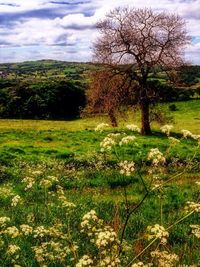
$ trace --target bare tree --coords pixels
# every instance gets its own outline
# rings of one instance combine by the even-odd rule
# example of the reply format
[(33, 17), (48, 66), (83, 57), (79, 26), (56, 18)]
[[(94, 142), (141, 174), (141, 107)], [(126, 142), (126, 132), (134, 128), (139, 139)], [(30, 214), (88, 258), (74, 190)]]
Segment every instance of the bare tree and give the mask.
[(117, 126), (117, 122), (116, 113), (120, 108), (121, 106), (126, 105), (133, 103), (134, 97), (134, 92), (133, 87), (137, 86), (134, 81), (131, 80), (128, 76), (115, 73), (116, 72), (105, 70), (100, 70), (102, 71), (93, 72), (90, 77), (90, 85), (87, 91), (87, 104), (86, 108), (83, 112), (90, 113), (107, 113), (110, 119), (112, 126), (115, 127)]
[(185, 27), (185, 23), (179, 16), (172, 14), (168, 14), (164, 12), (160, 13), (154, 12), (150, 9), (118, 8), (107, 14), (105, 19), (99, 22), (97, 26), (100, 32), (100, 36), (94, 45), (94, 56), (97, 61), (106, 65), (113, 71), (119, 74), (126, 75), (126, 78), (137, 81), (139, 86), (133, 88), (137, 90), (138, 101), (141, 111), (141, 132), (144, 134), (150, 134), (151, 132), (149, 117), (149, 107), (154, 96), (151, 89), (148, 85), (148, 80), (150, 73), (159, 67), (166, 68), (175, 68), (178, 66), (183, 64), (183, 49), (188, 43), (190, 38), (187, 34)]

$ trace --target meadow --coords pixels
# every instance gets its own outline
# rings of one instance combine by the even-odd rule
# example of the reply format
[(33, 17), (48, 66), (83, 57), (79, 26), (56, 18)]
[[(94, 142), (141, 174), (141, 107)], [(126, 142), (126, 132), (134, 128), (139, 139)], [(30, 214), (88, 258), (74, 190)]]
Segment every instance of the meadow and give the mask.
[[(177, 110), (169, 112), (169, 104), (162, 104), (163, 108), (172, 116), (173, 129), (168, 125), (161, 130), (159, 123), (152, 123), (153, 132), (152, 136), (142, 136), (132, 124), (139, 125), (140, 116), (136, 113), (129, 112), (126, 117), (119, 119), (119, 128), (111, 128), (107, 117), (103, 116), (79, 119), (71, 121), (7, 120), (0, 120), (0, 263), (1, 267), (62, 266), (89, 266), (93, 267), (104, 266), (123, 266), (142, 267), (155, 266), (161, 267), (182, 266), (200, 266), (200, 247), (199, 243), (200, 231), (199, 221), (200, 159), (199, 143), (200, 113), (199, 99), (190, 101), (175, 103)], [(95, 129), (100, 124), (99, 128)]]

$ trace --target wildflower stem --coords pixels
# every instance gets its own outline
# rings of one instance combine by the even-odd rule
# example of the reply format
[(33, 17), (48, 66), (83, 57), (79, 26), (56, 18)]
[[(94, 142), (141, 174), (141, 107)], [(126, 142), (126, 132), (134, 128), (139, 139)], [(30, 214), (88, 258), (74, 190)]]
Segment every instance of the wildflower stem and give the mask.
[(167, 228), (165, 229), (167, 230), (171, 229), (173, 227), (177, 224), (179, 223), (188, 217), (195, 212), (193, 211), (195, 210), (191, 211), (191, 212), (187, 214), (183, 217), (177, 221), (173, 224), (171, 225)]
[(148, 191), (149, 193), (149, 191), (146, 185), (142, 176), (140, 172), (138, 172), (140, 178), (144, 187), (147, 193)]
[(141, 206), (149, 194), (149, 192), (146, 192), (146, 193), (142, 199), (132, 210), (128, 209), (128, 212), (127, 212), (124, 224), (122, 231), (121, 237), (120, 239), (119, 254), (120, 255), (122, 251), (122, 244), (124, 237), (125, 233), (128, 223), (129, 220), (131, 215)]
[(131, 263), (133, 262), (141, 255), (158, 239), (158, 237), (157, 237), (153, 239), (141, 252), (128, 263), (127, 267), (130, 266)]
[(163, 204), (162, 200), (163, 200), (161, 195), (160, 200), (160, 223), (162, 226), (163, 222)]

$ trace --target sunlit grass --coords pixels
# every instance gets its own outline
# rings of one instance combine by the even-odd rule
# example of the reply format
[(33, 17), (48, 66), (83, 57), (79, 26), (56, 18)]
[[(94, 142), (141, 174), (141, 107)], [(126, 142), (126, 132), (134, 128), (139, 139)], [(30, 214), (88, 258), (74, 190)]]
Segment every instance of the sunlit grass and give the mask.
[[(81, 119), (74, 121), (36, 121), (14, 120), (0, 120), (0, 216), (8, 216), (12, 219), (10, 225), (18, 227), (23, 223), (28, 223), (35, 228), (41, 225), (48, 227), (61, 221), (70, 236), (79, 246), (79, 256), (90, 250), (90, 246), (86, 241), (86, 237), (80, 233), (80, 222), (83, 215), (92, 209), (96, 211), (98, 215), (120, 235), (126, 215), (126, 203), (124, 195), (124, 187), (131, 208), (135, 207), (145, 193), (144, 185), (141, 180), (141, 175), (148, 186), (151, 186), (148, 170), (150, 163), (147, 159), (148, 150), (157, 147), (165, 155), (167, 163), (166, 168), (162, 169), (159, 174), (164, 180), (171, 179), (165, 186), (162, 207), (162, 217), (163, 223), (166, 227), (179, 219), (184, 213), (184, 207), (187, 201), (193, 200), (198, 202), (199, 189), (196, 183), (200, 180), (199, 163), (200, 155), (196, 140), (189, 138), (183, 140), (180, 130), (184, 128), (194, 133), (199, 133), (199, 123), (197, 119), (199, 115), (199, 102), (195, 101), (175, 103), (178, 110), (171, 113), (174, 117), (172, 136), (181, 140), (179, 144), (171, 148), (168, 155), (170, 143), (166, 135), (160, 132), (158, 124), (153, 123), (153, 135), (146, 137), (125, 128), (125, 124), (134, 123), (139, 125), (139, 115), (128, 112), (126, 121), (120, 120), (119, 128), (115, 129), (109, 128), (101, 133), (93, 131), (99, 122), (109, 122), (106, 116), (93, 118)], [(161, 223), (160, 212), (160, 199), (156, 193), (151, 193), (140, 209), (134, 212), (126, 229), (125, 238), (130, 244), (137, 239), (131, 248), (131, 255), (136, 255), (146, 246), (146, 241), (139, 242), (145, 236), (146, 226)], [(199, 254), (199, 250), (196, 239), (191, 235), (190, 225), (198, 223), (197, 215), (193, 215), (170, 230), (169, 245), (170, 249), (181, 256), (181, 264), (194, 264)], [(113, 132), (124, 132), (128, 135), (134, 135), (136, 144), (131, 144), (120, 147), (104, 155), (100, 153), (100, 143), (107, 135)], [(21, 248), (20, 260), (15, 262), (27, 266), (33, 267), (37, 266), (32, 249), (33, 244), (40, 244), (40, 240), (32, 237), (26, 237), (18, 236), (16, 242)], [(121, 160), (135, 161), (136, 171), (129, 177), (123, 177), (119, 173), (119, 160), (116, 156), (116, 151)], [(66, 200), (76, 204), (76, 209), (68, 213), (58, 205), (57, 185), (62, 186)], [(40, 184), (42, 179), (46, 179), (50, 175), (58, 178), (58, 182), (53, 183), (46, 191)], [(5, 251), (0, 250), (0, 265), (4, 267), (11, 266), (11, 258), (6, 257)], [(25, 191), (25, 184), (22, 180), (27, 177), (32, 177), (36, 182), (30, 190)], [(74, 261), (67, 258), (64, 265), (49, 262), (49, 266), (75, 266)], [(22, 203), (15, 207), (11, 206), (12, 198), (17, 195), (22, 198)], [(34, 222), (29, 223), (26, 217), (33, 213), (36, 218)], [(16, 240), (7, 238), (5, 247)], [(145, 253), (144, 260), (149, 258), (149, 254)], [(39, 170), (41, 174), (35, 175), (34, 172)], [(178, 159), (177, 165), (172, 159)], [(169, 104), (164, 104), (167, 111)]]
[[(52, 131), (57, 130), (70, 131), (93, 130), (98, 123), (105, 122), (109, 123), (109, 118), (106, 116), (96, 116), (94, 117), (86, 118), (69, 121), (59, 121), (37, 120), (12, 120), (0, 119), (0, 130), (4, 131), (12, 129), (24, 131), (24, 130), (45, 131)], [(163, 109), (171, 116), (173, 117), (174, 123), (174, 131), (178, 132), (182, 129), (188, 129), (194, 133), (198, 133), (200, 128), (200, 104), (199, 100), (191, 100), (193, 101), (179, 102), (174, 103), (177, 106), (177, 111), (173, 111), (173, 112), (169, 110), (169, 105), (174, 104), (172, 103), (168, 103), (162, 104)], [(140, 125), (140, 113), (129, 110), (125, 117), (121, 118), (119, 116), (119, 128), (123, 127), (127, 124), (134, 123)], [(152, 123), (152, 129), (159, 129), (160, 125), (157, 123)]]

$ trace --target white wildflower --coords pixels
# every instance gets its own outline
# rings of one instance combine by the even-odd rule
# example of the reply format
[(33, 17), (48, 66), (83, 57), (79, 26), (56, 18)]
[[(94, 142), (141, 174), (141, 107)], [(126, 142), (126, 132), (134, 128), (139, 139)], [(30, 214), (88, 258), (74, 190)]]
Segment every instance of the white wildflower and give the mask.
[(0, 217), (0, 227), (5, 227), (8, 222), (10, 222), (10, 218), (8, 217)]
[(20, 247), (16, 245), (11, 245), (13, 244), (9, 245), (7, 250), (7, 254), (12, 255), (19, 251), (20, 249)]
[(200, 212), (200, 203), (197, 203), (188, 201), (186, 204), (187, 204), (186, 209), (187, 211), (191, 211)]
[(35, 183), (35, 179), (31, 177), (26, 177), (21, 181), (26, 184), (26, 186), (24, 190), (26, 191), (33, 187), (33, 186)]
[(134, 142), (136, 138), (135, 136), (125, 136), (127, 137), (123, 137), (119, 143), (120, 147), (121, 146), (124, 144), (128, 144)]
[(190, 226), (192, 229), (192, 233), (198, 238), (200, 238), (200, 225), (190, 225)]
[(160, 128), (163, 133), (166, 133), (167, 136), (171, 135), (170, 134), (170, 132), (173, 127), (173, 125), (169, 125), (167, 124), (165, 125)]
[(130, 125), (126, 125), (126, 128), (132, 131), (135, 131), (140, 133), (141, 132), (139, 127), (137, 125), (133, 124), (128, 124)]
[(109, 127), (109, 124), (105, 123), (101, 123), (97, 125), (95, 129), (95, 131), (101, 132), (107, 127)]
[(152, 160), (152, 164), (155, 166), (158, 166), (160, 164), (164, 164), (166, 161), (165, 157), (164, 157), (162, 152), (160, 152), (158, 148), (154, 148), (150, 149), (150, 150), (148, 154), (148, 160)]
[(106, 267), (108, 266), (113, 267), (111, 266), (115, 267), (119, 266), (120, 262), (120, 260), (118, 256), (116, 255), (111, 256), (113, 255), (108, 255), (106, 256), (100, 260), (100, 265), (97, 266), (99, 266)]
[(47, 179), (42, 179), (40, 182), (40, 186), (46, 188), (48, 188), (52, 186), (52, 181)]
[(23, 225), (20, 225), (21, 232), (25, 235), (29, 235), (32, 234), (33, 230), (34, 229), (30, 226), (25, 224), (21, 224)]
[(29, 213), (27, 216), (27, 222), (29, 223), (33, 223), (35, 221), (35, 217), (33, 213)]
[(126, 160), (125, 161), (121, 161), (119, 164), (120, 168), (120, 174), (127, 176), (130, 176), (135, 170), (135, 163), (132, 161), (130, 162)]
[(194, 135), (190, 132), (191, 131), (185, 130), (184, 129), (180, 131), (182, 132), (184, 138), (191, 137)]
[(34, 228), (33, 235), (34, 233), (33, 237), (36, 238), (40, 237), (40, 238), (45, 236), (49, 234), (49, 230), (44, 227), (45, 226), (38, 226), (38, 228), (37, 226), (35, 230)]
[(109, 137), (105, 137), (103, 141), (100, 143), (101, 151), (102, 152), (109, 151), (113, 148), (112, 147), (116, 145), (116, 143), (113, 139)]
[(13, 197), (11, 201), (11, 206), (16, 207), (18, 203), (22, 202), (21, 201), (21, 197), (18, 195), (17, 195)]
[(6, 234), (12, 238), (15, 238), (19, 236), (20, 234), (20, 233), (17, 227), (13, 226), (12, 227), (8, 227), (4, 230), (4, 234)]
[(172, 137), (168, 137), (169, 141), (173, 144), (175, 145), (176, 144), (181, 143), (179, 142), (181, 141), (176, 138)]
[(181, 130), (182, 133), (184, 138), (190, 137), (197, 141), (199, 145), (200, 143), (200, 134), (194, 134), (187, 130)]
[(148, 226), (147, 229), (148, 235), (147, 235), (149, 240), (153, 238), (157, 238), (160, 239), (162, 244), (166, 244), (167, 243), (167, 239), (169, 236), (168, 230), (167, 232), (164, 227), (158, 224), (153, 225), (155, 226)]
[(93, 266), (93, 261), (88, 255), (84, 255), (78, 262), (75, 266), (78, 267), (82, 267), (86, 266), (91, 267)]
[(130, 266), (133, 267), (150, 267), (154, 265), (151, 263), (144, 264), (143, 262), (137, 262), (139, 263), (135, 263)]
[(116, 241), (117, 237), (117, 236), (113, 229), (112, 228), (107, 226), (106, 228), (96, 234), (96, 239), (95, 243), (99, 249), (100, 248), (105, 247), (109, 245), (113, 242)]
[(59, 195), (58, 198), (60, 200), (61, 204), (62, 207), (65, 208), (74, 208), (77, 206), (73, 203), (66, 200), (68, 199), (63, 195)]
[(179, 259), (179, 258), (176, 254), (172, 253), (167, 252), (169, 251), (162, 251), (156, 250), (151, 252), (151, 256), (153, 259), (157, 264), (157, 266), (162, 267), (171, 267), (176, 266), (176, 264)]
[(191, 134), (193, 135), (191, 137), (195, 140), (197, 141), (198, 145), (200, 145), (200, 135)]

